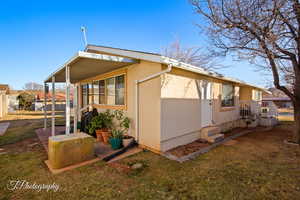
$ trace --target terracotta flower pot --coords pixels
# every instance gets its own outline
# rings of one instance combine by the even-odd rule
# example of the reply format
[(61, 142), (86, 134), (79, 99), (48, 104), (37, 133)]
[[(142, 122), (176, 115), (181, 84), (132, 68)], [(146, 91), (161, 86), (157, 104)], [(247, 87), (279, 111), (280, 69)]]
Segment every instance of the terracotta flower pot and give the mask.
[(95, 131), (96, 133), (98, 143), (99, 142), (103, 142), (102, 130), (100, 129), (99, 129)]
[(104, 143), (107, 144), (108, 144), (109, 139), (110, 135), (110, 132), (107, 130), (104, 131), (103, 129), (101, 132), (103, 140)]

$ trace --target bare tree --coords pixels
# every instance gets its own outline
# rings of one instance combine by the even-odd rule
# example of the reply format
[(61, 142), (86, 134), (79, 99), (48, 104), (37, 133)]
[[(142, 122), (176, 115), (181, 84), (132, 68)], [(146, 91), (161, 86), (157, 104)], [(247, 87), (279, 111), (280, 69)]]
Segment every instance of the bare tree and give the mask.
[(29, 82), (25, 84), (23, 88), (24, 90), (29, 91), (42, 91), (43, 89), (43, 85), (33, 82)]
[(223, 66), (218, 62), (217, 57), (214, 57), (211, 52), (206, 52), (200, 47), (183, 47), (179, 39), (177, 39), (168, 46), (164, 48), (162, 53), (164, 56), (178, 60), (178, 61), (193, 65), (208, 70), (214, 70), (218, 69)]
[[(274, 86), (290, 97), (294, 105), (295, 125), (295, 141), (300, 144), (300, 5), (299, 0), (189, 0), (197, 12), (206, 20), (207, 25), (205, 29), (208, 33), (217, 49), (225, 55), (229, 52), (236, 52), (241, 58), (258, 63), (266, 62), (265, 69), (270, 71), (273, 77)], [(288, 89), (287, 84), (292, 85), (291, 90)]]

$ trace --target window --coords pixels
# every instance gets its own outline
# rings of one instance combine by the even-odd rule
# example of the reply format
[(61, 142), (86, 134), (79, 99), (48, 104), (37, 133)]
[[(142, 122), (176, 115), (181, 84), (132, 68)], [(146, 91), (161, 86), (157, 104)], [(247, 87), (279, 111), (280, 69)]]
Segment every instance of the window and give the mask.
[(221, 106), (224, 107), (230, 107), (234, 106), (234, 86), (229, 84), (223, 84), (222, 87), (222, 93)]
[(106, 104), (105, 97), (105, 80), (100, 80), (99, 83), (99, 104)]
[(108, 101), (106, 101), (107, 103), (105, 104), (110, 105), (114, 105), (115, 103), (115, 79), (114, 77), (112, 78), (106, 79), (106, 92), (107, 96), (106, 100)]
[(88, 84), (82, 85), (82, 101), (83, 107), (91, 103), (105, 105), (125, 105), (125, 75), (122, 75), (114, 77), (108, 78), (104, 80), (99, 80), (95, 81), (91, 84)]
[(92, 101), (96, 104), (99, 104), (100, 101), (99, 100), (100, 93), (99, 92), (99, 81), (94, 81), (93, 84), (93, 97), (94, 95), (93, 100), (95, 101)]
[(125, 87), (124, 75), (123, 75), (116, 77), (115, 94), (116, 94), (115, 103), (117, 105), (124, 105), (124, 101)]
[(82, 107), (84, 107), (88, 105), (89, 104), (88, 99), (88, 84), (83, 85), (81, 86), (82, 96)]
[(262, 98), (262, 92), (257, 90), (253, 90), (253, 95), (252, 99), (255, 101), (260, 101)]

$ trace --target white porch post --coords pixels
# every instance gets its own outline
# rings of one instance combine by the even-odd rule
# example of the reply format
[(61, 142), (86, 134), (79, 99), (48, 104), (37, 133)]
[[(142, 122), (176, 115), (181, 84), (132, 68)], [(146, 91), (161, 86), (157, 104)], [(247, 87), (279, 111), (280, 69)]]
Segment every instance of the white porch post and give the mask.
[(51, 135), (54, 136), (55, 136), (55, 76), (53, 76), (52, 79), (52, 124)]
[(46, 109), (47, 105), (47, 93), (46, 95), (47, 91), (47, 88), (46, 90), (47, 85), (48, 84), (44, 83), (44, 130), (46, 130), (47, 126), (47, 107)]
[(65, 71), (66, 75), (66, 130), (66, 134), (70, 134), (70, 68), (67, 64)]
[(77, 129), (78, 113), (78, 86), (76, 83), (74, 90), (73, 104), (74, 120), (74, 133), (77, 133)]

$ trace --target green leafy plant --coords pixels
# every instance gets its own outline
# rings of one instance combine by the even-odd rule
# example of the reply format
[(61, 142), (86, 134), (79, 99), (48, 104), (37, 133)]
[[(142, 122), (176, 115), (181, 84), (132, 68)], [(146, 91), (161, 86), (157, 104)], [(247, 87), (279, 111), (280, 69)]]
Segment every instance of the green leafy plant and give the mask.
[(115, 118), (118, 122), (118, 123), (116, 127), (116, 129), (121, 130), (123, 134), (128, 131), (128, 130), (130, 127), (131, 120), (127, 117), (125, 115), (123, 111), (121, 110), (118, 110), (114, 111), (114, 113)]
[(122, 139), (123, 135), (123, 131), (122, 130), (114, 129), (113, 128), (111, 138), (113, 138)]
[(99, 115), (102, 120), (102, 128), (105, 129), (111, 129), (113, 127), (113, 123), (114, 115), (110, 110), (106, 110), (105, 112), (99, 113)]
[(125, 131), (129, 131), (128, 130), (130, 126), (131, 121), (129, 121), (131, 120), (127, 117), (126, 116), (120, 124), (120, 126), (124, 128)]
[(100, 115), (96, 115), (98, 116), (93, 117), (89, 125), (88, 126), (89, 133), (92, 134), (96, 131), (95, 130), (103, 128), (103, 119)]

